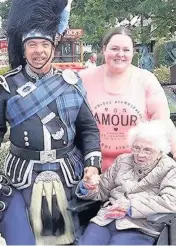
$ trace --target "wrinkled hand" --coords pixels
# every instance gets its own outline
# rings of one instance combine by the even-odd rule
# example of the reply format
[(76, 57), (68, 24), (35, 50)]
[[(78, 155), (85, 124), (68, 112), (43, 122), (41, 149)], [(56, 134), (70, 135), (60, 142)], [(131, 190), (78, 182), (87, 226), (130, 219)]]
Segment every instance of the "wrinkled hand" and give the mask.
[(106, 213), (104, 217), (106, 218), (104, 219), (121, 219), (125, 217), (127, 213), (127, 211), (123, 210), (117, 209), (115, 210), (110, 210)]
[(88, 182), (93, 174), (94, 174), (98, 175), (99, 173), (98, 169), (95, 167), (86, 167), (84, 170), (84, 177), (83, 178), (84, 182)]
[(98, 169), (94, 167), (88, 167), (84, 169), (84, 175), (83, 180), (85, 188), (90, 189), (88, 190), (92, 189), (95, 189), (98, 183), (99, 183), (100, 177), (98, 174)]
[(99, 184), (100, 180), (100, 176), (97, 174), (93, 174), (88, 181), (85, 182), (84, 180), (84, 185), (86, 189), (91, 190), (96, 189), (98, 184)]
[(124, 197), (116, 201), (113, 205), (109, 207), (107, 213), (105, 214), (105, 218), (108, 219), (120, 219), (126, 216), (127, 213), (129, 208), (130, 208), (130, 201)]

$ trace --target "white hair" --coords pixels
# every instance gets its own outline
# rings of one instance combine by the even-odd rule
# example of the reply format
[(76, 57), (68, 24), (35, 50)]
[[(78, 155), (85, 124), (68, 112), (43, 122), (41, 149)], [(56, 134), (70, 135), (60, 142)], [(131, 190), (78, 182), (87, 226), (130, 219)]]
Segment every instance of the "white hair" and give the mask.
[(161, 151), (166, 154), (170, 152), (171, 150), (170, 142), (169, 139), (170, 137), (165, 123), (159, 120), (153, 120), (149, 121), (143, 122), (140, 123), (129, 131), (128, 140), (130, 147), (132, 147), (132, 146), (137, 139), (143, 139), (152, 143), (153, 148), (154, 148)]

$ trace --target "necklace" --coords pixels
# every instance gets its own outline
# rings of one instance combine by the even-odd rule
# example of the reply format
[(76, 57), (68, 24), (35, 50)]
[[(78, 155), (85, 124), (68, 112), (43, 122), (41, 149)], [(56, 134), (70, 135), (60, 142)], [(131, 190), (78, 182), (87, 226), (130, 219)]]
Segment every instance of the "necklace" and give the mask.
[(32, 70), (28, 65), (28, 63), (25, 67), (25, 70), (29, 77), (34, 78), (32, 79), (38, 80), (36, 79), (46, 78), (54, 74), (54, 71), (52, 67), (50, 70), (50, 71), (42, 76), (41, 76), (33, 71)]

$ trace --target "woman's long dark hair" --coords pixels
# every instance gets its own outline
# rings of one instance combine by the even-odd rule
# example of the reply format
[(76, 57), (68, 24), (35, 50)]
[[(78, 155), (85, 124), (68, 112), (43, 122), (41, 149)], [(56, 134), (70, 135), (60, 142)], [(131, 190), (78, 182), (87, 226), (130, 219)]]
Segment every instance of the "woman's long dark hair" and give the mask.
[(120, 34), (125, 35), (131, 38), (133, 45), (135, 44), (132, 32), (131, 31), (131, 30), (126, 27), (115, 27), (113, 28), (112, 28), (107, 32), (103, 38), (102, 45), (102, 47), (107, 46), (107, 45), (112, 37), (117, 34)]

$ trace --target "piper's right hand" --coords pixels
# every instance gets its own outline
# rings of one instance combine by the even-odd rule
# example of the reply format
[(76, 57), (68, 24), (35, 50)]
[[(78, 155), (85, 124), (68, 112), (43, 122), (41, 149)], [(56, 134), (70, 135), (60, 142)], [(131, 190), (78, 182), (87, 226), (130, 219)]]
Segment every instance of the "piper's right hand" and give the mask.
[(84, 185), (86, 189), (91, 190), (96, 189), (99, 183), (100, 183), (100, 178), (101, 180), (100, 175), (96, 174), (93, 174), (89, 179), (83, 180)]

